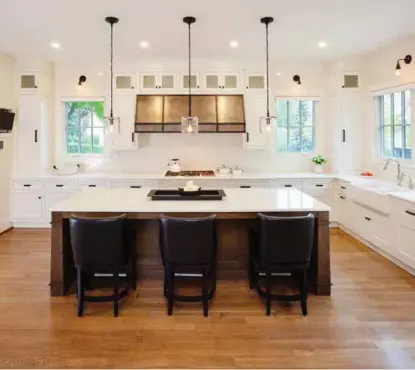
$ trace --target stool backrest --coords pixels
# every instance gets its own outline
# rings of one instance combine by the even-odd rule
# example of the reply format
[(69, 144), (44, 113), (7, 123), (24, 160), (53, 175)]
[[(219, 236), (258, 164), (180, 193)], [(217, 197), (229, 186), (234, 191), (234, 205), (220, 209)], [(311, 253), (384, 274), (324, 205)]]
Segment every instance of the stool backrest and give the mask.
[(258, 256), (259, 260), (265, 264), (301, 264), (309, 262), (311, 259), (312, 250), (314, 239), (314, 231), (315, 219), (312, 213), (306, 216), (292, 217), (266, 216), (268, 215), (258, 214), (259, 225)]
[(164, 216), (160, 217), (160, 232), (161, 252), (164, 263), (183, 265), (207, 265), (213, 263), (216, 253), (216, 215), (200, 218), (175, 218)]
[(75, 216), (70, 218), (69, 222), (70, 226), (70, 237), (75, 265), (78, 267), (90, 265), (122, 265), (126, 262), (125, 231), (124, 223), (126, 215), (110, 218), (80, 218)]

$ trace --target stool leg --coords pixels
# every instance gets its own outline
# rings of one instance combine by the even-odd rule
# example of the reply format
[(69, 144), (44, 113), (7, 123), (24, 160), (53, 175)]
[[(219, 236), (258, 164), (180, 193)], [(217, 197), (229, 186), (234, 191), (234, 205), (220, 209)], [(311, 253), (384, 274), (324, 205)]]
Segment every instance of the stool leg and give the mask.
[(253, 253), (252, 248), (253, 250), (253, 246), (250, 246), (249, 251), (249, 262), (248, 260), (249, 266), (249, 272), (248, 270), (249, 276), (249, 289), (253, 289), (254, 287), (254, 277), (255, 279), (254, 272), (255, 274), (254, 269)]
[(169, 266), (167, 268), (167, 276), (168, 304), (168, 315), (171, 316), (173, 311), (174, 297), (174, 277), (175, 279), (174, 271), (173, 267)]
[(82, 317), (83, 316), (84, 306), (84, 290), (83, 273), (81, 269), (77, 267), (77, 299), (78, 303), (77, 312), (78, 317)]
[(301, 277), (301, 288), (300, 292), (301, 302), (301, 306), (303, 315), (306, 316), (307, 314), (307, 305), (308, 289), (308, 285), (307, 270), (304, 270)]
[(266, 276), (266, 315), (269, 316), (270, 316), (271, 306), (271, 286), (272, 282), (271, 278), (271, 274), (267, 272)]
[(204, 269), (202, 273), (202, 287), (203, 307), (203, 313), (204, 317), (207, 317), (208, 315), (208, 278), (207, 269)]
[(118, 290), (118, 281), (119, 277), (118, 274), (118, 270), (117, 270), (113, 273), (114, 283), (114, 288), (113, 292), (114, 300), (114, 317), (118, 317), (119, 305), (118, 306), (119, 301)]

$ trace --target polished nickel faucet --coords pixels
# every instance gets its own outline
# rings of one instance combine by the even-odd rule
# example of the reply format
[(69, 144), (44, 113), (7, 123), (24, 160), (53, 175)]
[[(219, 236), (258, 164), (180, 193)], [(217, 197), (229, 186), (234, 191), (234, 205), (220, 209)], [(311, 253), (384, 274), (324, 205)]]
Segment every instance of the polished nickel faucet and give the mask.
[(402, 171), (401, 173), (401, 167), (400, 163), (397, 159), (391, 158), (386, 161), (386, 162), (383, 169), (384, 171), (388, 169), (389, 164), (391, 161), (395, 161), (397, 165), (397, 184), (398, 186), (402, 186), (402, 183), (405, 175)]

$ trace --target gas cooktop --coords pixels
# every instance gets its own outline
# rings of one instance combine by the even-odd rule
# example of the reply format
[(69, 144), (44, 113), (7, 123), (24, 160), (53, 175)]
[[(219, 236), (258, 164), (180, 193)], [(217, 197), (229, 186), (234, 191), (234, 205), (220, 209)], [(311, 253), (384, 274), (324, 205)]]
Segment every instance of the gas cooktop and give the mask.
[(194, 177), (201, 176), (199, 177), (210, 176), (215, 176), (215, 172), (211, 170), (190, 170), (186, 171), (175, 172), (167, 171), (165, 175), (165, 176), (172, 177), (176, 177), (180, 176), (187, 177)]

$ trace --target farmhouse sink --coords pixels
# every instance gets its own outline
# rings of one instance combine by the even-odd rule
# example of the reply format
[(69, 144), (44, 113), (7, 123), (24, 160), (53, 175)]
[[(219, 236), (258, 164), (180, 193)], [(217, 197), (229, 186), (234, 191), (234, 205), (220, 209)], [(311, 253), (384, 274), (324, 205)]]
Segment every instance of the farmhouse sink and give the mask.
[(371, 179), (357, 181), (352, 183), (350, 189), (349, 198), (360, 204), (368, 207), (382, 213), (386, 214), (390, 214), (390, 202), (389, 193), (396, 192), (404, 192), (409, 190), (383, 181)]

